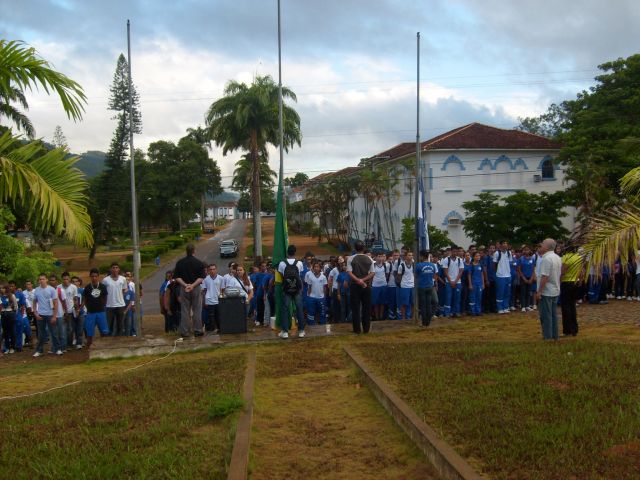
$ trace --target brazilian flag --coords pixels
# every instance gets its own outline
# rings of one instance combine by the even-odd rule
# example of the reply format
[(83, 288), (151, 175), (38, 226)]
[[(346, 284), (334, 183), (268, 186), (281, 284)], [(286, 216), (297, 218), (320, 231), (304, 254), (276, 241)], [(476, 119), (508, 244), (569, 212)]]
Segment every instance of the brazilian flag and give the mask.
[(277, 195), (276, 214), (273, 251), (272, 259), (275, 270), (275, 293), (276, 315), (276, 324), (279, 328), (282, 324), (283, 306), (283, 293), (282, 286), (283, 280), (282, 276), (278, 271), (278, 266), (286, 257), (286, 253), (288, 245), (288, 238), (286, 216), (283, 194), (283, 180), (281, 176), (279, 180)]

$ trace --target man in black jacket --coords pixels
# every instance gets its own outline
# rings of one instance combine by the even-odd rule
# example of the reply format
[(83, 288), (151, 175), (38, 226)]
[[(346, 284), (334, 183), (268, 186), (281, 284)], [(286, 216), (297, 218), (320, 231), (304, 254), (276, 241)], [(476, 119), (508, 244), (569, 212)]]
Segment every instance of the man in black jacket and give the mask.
[(201, 314), (202, 310), (201, 285), (204, 279), (205, 265), (198, 259), (194, 257), (195, 249), (193, 244), (186, 245), (186, 256), (178, 261), (174, 270), (174, 279), (180, 285), (181, 317), (179, 330), (182, 337), (188, 337), (192, 326), (196, 337), (203, 335), (203, 330)]

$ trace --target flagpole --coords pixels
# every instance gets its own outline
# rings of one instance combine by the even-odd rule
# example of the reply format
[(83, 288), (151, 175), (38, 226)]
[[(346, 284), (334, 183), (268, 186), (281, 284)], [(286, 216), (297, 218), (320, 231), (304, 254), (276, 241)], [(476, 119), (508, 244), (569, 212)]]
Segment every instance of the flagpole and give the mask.
[[(278, 8), (278, 98), (279, 120), (279, 153), (280, 157), (279, 168), (279, 182), (283, 182), (283, 142), (284, 138), (283, 129), (283, 112), (282, 89), (282, 76), (281, 53), (281, 23), (280, 0), (277, 1)], [(283, 206), (285, 205), (284, 200), (284, 191), (281, 192), (283, 202)]]
[[(420, 198), (419, 179), (421, 179), (421, 156), (420, 133), (420, 32), (417, 32), (416, 38), (417, 44), (417, 79), (416, 118), (416, 163), (415, 170), (416, 174), (415, 197), (415, 246), (414, 269), (416, 264), (419, 259), (420, 251), (420, 237), (419, 218)], [(414, 286), (414, 319), (417, 324), (419, 320), (418, 301), (418, 295), (417, 278)]]
[[(140, 283), (140, 258), (137, 210), (137, 199), (135, 179), (135, 168), (134, 155), (133, 132), (134, 128), (133, 115), (132, 81), (131, 66), (130, 21), (127, 19), (127, 34), (128, 62), (129, 128), (130, 156), (131, 198), (132, 218), (133, 264), (133, 276), (136, 306), (134, 311), (136, 328), (136, 335), (141, 336), (141, 320)], [(131, 332), (126, 332), (127, 335)]]

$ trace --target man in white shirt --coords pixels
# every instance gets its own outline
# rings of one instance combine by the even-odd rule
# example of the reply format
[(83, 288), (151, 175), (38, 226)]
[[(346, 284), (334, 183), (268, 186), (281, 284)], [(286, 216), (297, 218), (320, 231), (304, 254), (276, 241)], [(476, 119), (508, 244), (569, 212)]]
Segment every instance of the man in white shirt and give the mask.
[(208, 266), (208, 274), (203, 283), (203, 291), (205, 310), (207, 314), (205, 318), (205, 330), (208, 332), (213, 331), (214, 334), (218, 333), (219, 327), (219, 312), (218, 308), (219, 300), (219, 296), (222, 290), (224, 284), (223, 279), (217, 272), (217, 267), (214, 263)]
[(336, 266), (330, 271), (327, 279), (328, 283), (329, 294), (331, 302), (331, 320), (334, 324), (340, 322), (340, 308), (338, 277), (345, 260), (342, 256), (339, 256), (336, 261)]
[(540, 252), (543, 254), (540, 266), (540, 275), (538, 278), (538, 286), (536, 297), (539, 302), (539, 315), (542, 328), (543, 339), (548, 340), (558, 340), (557, 300), (560, 293), (560, 284), (562, 264), (562, 260), (554, 251), (556, 247), (555, 240), (548, 238), (543, 241), (541, 245)]
[(459, 248), (455, 246), (451, 248), (451, 252), (449, 256), (441, 260), (441, 265), (444, 271), (445, 287), (444, 317), (460, 316), (462, 283), (461, 282), (462, 275), (464, 271), (464, 262), (459, 253)]
[(373, 319), (378, 320), (382, 320), (384, 317), (384, 313), (386, 302), (387, 276), (386, 273), (387, 272), (386, 257), (383, 252), (377, 254), (375, 263), (374, 264), (374, 276), (372, 280), (372, 296), (371, 301), (373, 309)]
[(115, 262), (111, 264), (110, 275), (105, 277), (102, 282), (107, 289), (106, 317), (111, 336), (125, 336), (124, 313), (125, 304), (124, 295), (128, 288), (126, 278), (120, 275), (120, 265)]
[(397, 288), (395, 276), (393, 272), (395, 263), (397, 263), (401, 253), (395, 248), (388, 256), (387, 261), (385, 264), (385, 275), (387, 279), (387, 287), (385, 291), (387, 313), (386, 318), (390, 320), (396, 319), (398, 315), (397, 308), (397, 295), (396, 290)]
[(508, 242), (502, 241), (500, 244), (500, 249), (493, 254), (493, 262), (496, 274), (496, 306), (499, 314), (509, 313), (509, 309), (511, 294), (511, 262), (513, 258), (513, 254), (508, 248)]
[[(64, 272), (62, 275), (62, 283), (61, 288), (65, 296), (65, 305), (66, 309), (64, 313), (64, 319), (66, 334), (66, 339), (61, 339), (64, 343), (66, 340), (66, 347), (71, 349), (74, 344), (74, 318), (78, 305), (78, 290), (76, 286), (71, 283), (71, 278), (69, 272)], [(75, 339), (75, 344), (82, 345), (82, 338), (78, 339)]]
[(404, 259), (397, 268), (396, 275), (399, 280), (398, 297), (398, 305), (400, 308), (400, 320), (406, 319), (408, 315), (407, 311), (413, 300), (414, 278), (415, 265), (414, 263), (412, 251), (405, 251)]

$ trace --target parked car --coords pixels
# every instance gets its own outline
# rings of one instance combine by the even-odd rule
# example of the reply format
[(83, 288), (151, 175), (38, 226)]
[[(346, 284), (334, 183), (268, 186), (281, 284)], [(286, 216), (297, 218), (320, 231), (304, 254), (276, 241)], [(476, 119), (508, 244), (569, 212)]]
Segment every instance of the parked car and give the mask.
[(221, 242), (219, 246), (220, 252), (220, 258), (231, 257), (237, 257), (238, 253), (238, 244), (234, 239), (229, 239)]

